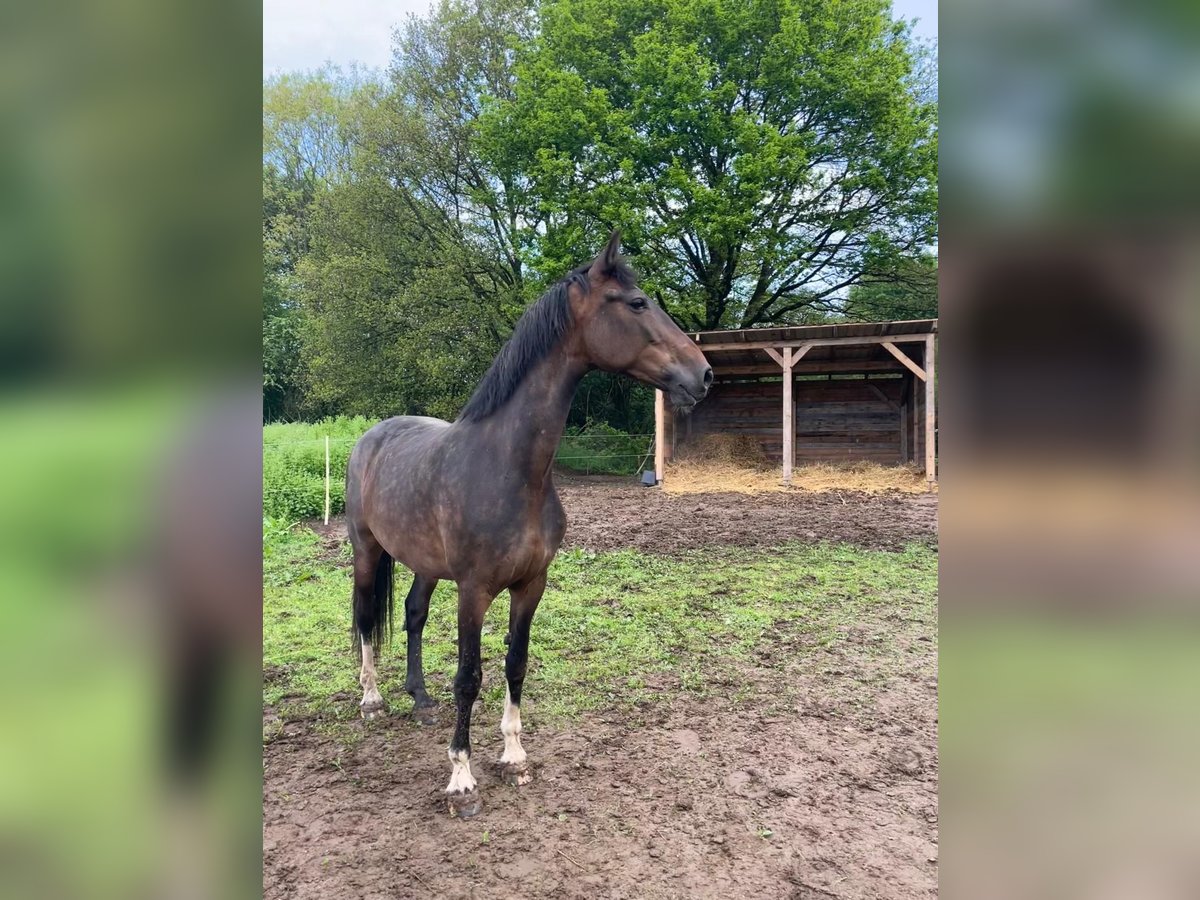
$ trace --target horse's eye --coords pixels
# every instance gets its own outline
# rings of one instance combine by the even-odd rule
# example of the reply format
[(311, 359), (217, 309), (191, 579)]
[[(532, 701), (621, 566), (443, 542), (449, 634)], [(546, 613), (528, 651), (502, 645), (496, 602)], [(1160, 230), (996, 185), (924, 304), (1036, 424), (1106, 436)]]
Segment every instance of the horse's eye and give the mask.
[(643, 298), (634, 298), (629, 302), (629, 306), (636, 311), (640, 311), (646, 309), (648, 305), (647, 301)]

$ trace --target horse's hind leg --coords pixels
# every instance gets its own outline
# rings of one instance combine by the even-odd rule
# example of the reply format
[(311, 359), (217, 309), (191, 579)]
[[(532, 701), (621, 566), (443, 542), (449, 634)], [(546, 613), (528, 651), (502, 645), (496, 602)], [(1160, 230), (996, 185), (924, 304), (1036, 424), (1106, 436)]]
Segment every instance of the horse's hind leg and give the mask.
[(511, 603), (506, 668), (507, 687), (504, 713), (501, 722), (501, 730), (505, 740), (504, 752), (499, 762), (502, 778), (511, 785), (523, 785), (532, 781), (532, 773), (528, 765), (526, 753), (521, 744), (521, 727), (520, 704), (527, 666), (529, 637), (533, 617), (546, 586), (546, 576), (543, 574), (522, 585), (510, 588)]
[[(352, 539), (354, 559), (353, 568), (353, 613), (354, 633), (358, 637), (361, 650), (360, 684), (365, 692), (359, 706), (363, 718), (373, 718), (386, 712), (386, 704), (378, 689), (375, 665), (375, 650), (379, 648), (385, 631), (389, 600), (388, 596), (391, 560), (371, 535), (354, 534)], [(388, 572), (380, 573), (381, 564), (390, 568)]]
[(405, 689), (414, 699), (414, 717), (422, 724), (433, 724), (435, 720), (432, 711), (437, 704), (428, 695), (424, 681), (422, 654), (422, 635), (427, 619), (431, 596), (438, 583), (436, 579), (428, 579), (418, 575), (414, 579), (405, 601), (405, 624), (407, 635), (407, 671)]
[(364, 638), (361, 643), (362, 665), (360, 673), (360, 682), (364, 691), (363, 697), (360, 703), (360, 712), (363, 718), (370, 719), (375, 718), (386, 713), (387, 706), (378, 689), (377, 682), (377, 674), (374, 664), (374, 654), (372, 645)]

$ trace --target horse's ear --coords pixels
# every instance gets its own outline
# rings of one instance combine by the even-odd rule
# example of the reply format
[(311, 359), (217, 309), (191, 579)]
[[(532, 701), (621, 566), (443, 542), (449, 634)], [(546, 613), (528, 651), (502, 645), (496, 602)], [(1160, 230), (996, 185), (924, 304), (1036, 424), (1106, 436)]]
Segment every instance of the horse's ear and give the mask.
[(590, 275), (601, 276), (613, 270), (620, 263), (620, 229), (615, 229), (611, 234), (605, 246), (594, 262), (589, 272)]

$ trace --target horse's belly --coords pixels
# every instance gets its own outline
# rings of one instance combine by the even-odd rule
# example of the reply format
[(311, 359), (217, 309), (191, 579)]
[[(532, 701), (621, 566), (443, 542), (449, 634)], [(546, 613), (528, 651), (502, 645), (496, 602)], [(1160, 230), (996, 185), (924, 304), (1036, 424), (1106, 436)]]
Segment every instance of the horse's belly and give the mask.
[(405, 541), (401, 541), (396, 552), (389, 551), (394, 558), (416, 574), (428, 579), (454, 579), (455, 575), (443, 554), (439, 552), (430, 552), (430, 548)]
[(415, 573), (427, 578), (445, 579), (452, 577), (452, 573), (437, 506), (415, 492), (407, 493), (398, 486), (380, 498), (371, 511), (370, 527), (376, 538), (388, 553)]

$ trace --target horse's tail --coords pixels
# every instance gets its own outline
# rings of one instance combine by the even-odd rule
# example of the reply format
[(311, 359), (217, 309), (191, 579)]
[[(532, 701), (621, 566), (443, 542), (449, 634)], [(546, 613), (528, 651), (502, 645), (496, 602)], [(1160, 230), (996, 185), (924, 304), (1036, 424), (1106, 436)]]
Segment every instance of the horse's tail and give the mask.
[(356, 609), (353, 617), (355, 646), (359, 645), (363, 639), (369, 640), (378, 655), (385, 637), (390, 640), (392, 633), (392, 622), (394, 607), (394, 559), (385, 551), (381, 551), (380, 559), (377, 563), (372, 591), (368, 594), (355, 592), (356, 603), (365, 603), (368, 609)]

